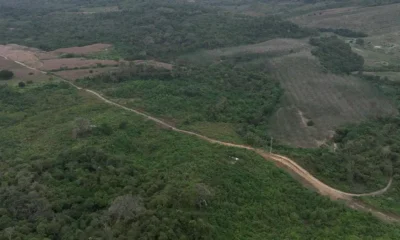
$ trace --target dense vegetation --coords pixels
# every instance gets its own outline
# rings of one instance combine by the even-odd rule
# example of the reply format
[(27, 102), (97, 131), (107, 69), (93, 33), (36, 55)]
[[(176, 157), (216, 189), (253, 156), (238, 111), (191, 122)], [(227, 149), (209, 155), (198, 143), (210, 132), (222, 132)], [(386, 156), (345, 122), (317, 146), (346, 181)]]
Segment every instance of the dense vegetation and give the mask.
[(2, 43), (16, 43), (40, 48), (44, 50), (50, 50), (62, 47), (79, 46), (101, 42), (114, 44), (120, 54), (124, 57), (130, 59), (157, 58), (169, 58), (185, 52), (201, 49), (206, 49), (260, 42), (278, 37), (284, 37), (299, 38), (308, 36), (313, 33), (290, 22), (282, 20), (276, 17), (254, 17), (222, 13), (216, 9), (190, 4), (180, 4), (156, 2), (151, 2), (138, 4), (134, 7), (126, 8), (116, 12), (102, 12), (94, 14), (81, 14), (69, 11), (44, 14), (41, 12), (37, 13), (18, 5), (13, 8), (0, 8), (0, 15), (3, 19), (0, 23), (0, 38)]
[(357, 31), (355, 31), (348, 29), (341, 28), (337, 29), (333, 28), (319, 28), (318, 30), (321, 32), (331, 32), (344, 37), (361, 38), (369, 36), (365, 33)]
[(13, 78), (14, 74), (12, 71), (8, 70), (1, 70), (0, 73), (0, 80), (8, 80)]
[(311, 52), (318, 57), (322, 65), (328, 70), (334, 73), (344, 73), (348, 74), (354, 71), (359, 71), (363, 69), (364, 61), (363, 57), (353, 52), (350, 46), (340, 39), (335, 36), (331, 36), (331, 37), (311, 38), (309, 43), (317, 47)]
[[(20, 88), (0, 87), (0, 212), (0, 239), (260, 239), (399, 239), (400, 233), (397, 227), (385, 224), (366, 214), (350, 210), (302, 187), (285, 173), (250, 152), (211, 145), (199, 140), (160, 128), (132, 114), (103, 104), (63, 84), (26, 85), (21, 81)], [(173, 61), (182, 54), (199, 50), (259, 42), (279, 37), (300, 38), (314, 35), (312, 31), (275, 17), (252, 17), (227, 13), (215, 7), (222, 5), (238, 6), (255, 2), (248, 0), (226, 1), (207, 0), (195, 5), (186, 1), (86, 0), (37, 0), (34, 5), (28, 0), (0, 1), (0, 41), (38, 47), (45, 50), (103, 42), (115, 44), (114, 55), (131, 59), (159, 58)], [(264, 55), (250, 53), (220, 58), (218, 63), (180, 66), (178, 62), (172, 71), (142, 66), (128, 66), (117, 72), (80, 80), (77, 84), (98, 90), (107, 96), (127, 105), (161, 117), (183, 128), (189, 128), (198, 123), (220, 123), (232, 125), (238, 135), (250, 145), (264, 146), (268, 144), (268, 119), (279, 103), (283, 91), (265, 66)], [(329, 184), (350, 191), (361, 192), (383, 188), (392, 176), (395, 182), (385, 197), (364, 199), (376, 206), (400, 212), (399, 169), (399, 119), (377, 119), (362, 124), (345, 126), (337, 131), (331, 145), (336, 144), (336, 149), (323, 148), (315, 150), (289, 149), (285, 146), (276, 146), (277, 150), (293, 156), (304, 166)], [(351, 47), (336, 37), (312, 39), (313, 53), (327, 70), (337, 73), (348, 73), (362, 70), (364, 59), (351, 51)], [(344, 29), (327, 29), (339, 35), (350, 37), (363, 37), (362, 33)], [(396, 87), (378, 85), (397, 99), (400, 95)], [(117, 10), (107, 11), (108, 6)]]
[(200, 122), (216, 122), (231, 123), (235, 125), (237, 133), (250, 144), (259, 146), (265, 144), (268, 137), (267, 128), (269, 116), (273, 113), (283, 91), (277, 82), (263, 70), (263, 65), (253, 64), (242, 65), (239, 59), (232, 60), (226, 59), (224, 62), (207, 66), (176, 66), (172, 72), (164, 70), (157, 70), (150, 67), (130, 66), (120, 72), (82, 80), (78, 82), (89, 88), (93, 88), (102, 91), (108, 96), (112, 98), (131, 100), (128, 104), (132, 107), (144, 110), (152, 114), (174, 120), (183, 127)]
[(287, 174), (249, 152), (211, 145), (200, 140), (157, 127), (141, 118), (79, 94), (64, 84), (49, 84), (41, 86), (31, 85), (23, 91), (10, 87), (0, 87), (1, 156), (0, 219), (1, 239), (198, 239), (379, 239), (397, 239), (400, 235), (399, 228), (384, 223), (364, 213), (356, 212), (320, 196), (302, 187)]

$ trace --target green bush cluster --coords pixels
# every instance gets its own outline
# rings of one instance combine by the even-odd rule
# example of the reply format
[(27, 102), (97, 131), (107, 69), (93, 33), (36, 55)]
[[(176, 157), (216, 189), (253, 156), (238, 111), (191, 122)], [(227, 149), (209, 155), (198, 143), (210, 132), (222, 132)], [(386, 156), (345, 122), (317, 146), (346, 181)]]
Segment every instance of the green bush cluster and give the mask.
[(354, 71), (359, 71), (363, 69), (364, 61), (363, 57), (353, 52), (350, 46), (340, 39), (335, 36), (331, 36), (331, 37), (311, 38), (309, 43), (317, 47), (313, 51), (312, 49), (312, 54), (319, 58), (320, 62), (325, 68), (334, 73), (342, 73), (349, 74)]

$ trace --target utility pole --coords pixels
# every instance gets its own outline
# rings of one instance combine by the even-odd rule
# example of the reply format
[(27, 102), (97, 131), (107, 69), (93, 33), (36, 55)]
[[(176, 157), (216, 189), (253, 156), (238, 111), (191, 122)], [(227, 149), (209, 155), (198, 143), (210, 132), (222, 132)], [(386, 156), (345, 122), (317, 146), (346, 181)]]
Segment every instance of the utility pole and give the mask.
[(273, 141), (273, 137), (271, 137), (270, 144), (270, 153), (272, 153), (272, 147)]

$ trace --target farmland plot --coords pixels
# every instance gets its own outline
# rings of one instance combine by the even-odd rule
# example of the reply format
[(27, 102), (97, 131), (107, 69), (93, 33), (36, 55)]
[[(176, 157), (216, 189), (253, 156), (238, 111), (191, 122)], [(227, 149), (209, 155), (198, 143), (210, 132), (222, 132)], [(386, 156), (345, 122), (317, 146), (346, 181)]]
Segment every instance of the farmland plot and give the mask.
[(340, 8), (317, 11), (294, 17), (291, 20), (296, 23), (304, 26), (313, 27), (320, 27), (324, 28), (328, 27), (335, 28), (346, 28), (363, 31), (370, 35), (374, 35), (400, 31), (400, 20), (399, 16), (400, 8), (400, 4), (391, 4), (389, 5), (370, 7), (346, 8)]
[(324, 143), (324, 141), (332, 137), (333, 130), (339, 126), (347, 123), (358, 122), (370, 118), (393, 115), (397, 114), (397, 111), (390, 101), (385, 98), (379, 91), (365, 82), (353, 76), (340, 76), (327, 73), (323, 73), (317, 61), (311, 56), (296, 54), (274, 59), (273, 64), (276, 78), (280, 80), (285, 92), (282, 101), (282, 105), (273, 116), (271, 120), (271, 132), (275, 137), (283, 142), (302, 147), (315, 147)]

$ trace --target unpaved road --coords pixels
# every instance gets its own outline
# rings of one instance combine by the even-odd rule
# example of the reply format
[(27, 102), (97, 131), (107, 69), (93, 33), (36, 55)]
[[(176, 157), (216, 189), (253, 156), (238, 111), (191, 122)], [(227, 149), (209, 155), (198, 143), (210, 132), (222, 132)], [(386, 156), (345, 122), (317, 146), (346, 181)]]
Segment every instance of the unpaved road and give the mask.
[[(82, 88), (67, 80), (59, 78), (63, 81), (69, 84), (79, 90), (84, 91), (93, 95), (104, 102), (124, 110), (132, 112), (156, 123), (173, 131), (189, 135), (195, 136), (208, 142), (236, 148), (245, 149), (255, 152), (267, 160), (275, 162), (279, 166), (284, 168), (297, 175), (301, 178), (301, 182), (310, 186), (311, 186), (322, 195), (327, 196), (334, 200), (344, 200), (347, 205), (352, 208), (368, 212), (381, 219), (391, 222), (400, 222), (400, 216), (386, 213), (383, 212), (368, 206), (359, 201), (354, 201), (351, 197), (372, 196), (379, 195), (385, 193), (390, 187), (392, 183), (392, 177), (389, 181), (386, 187), (377, 191), (359, 194), (344, 192), (329, 186), (319, 180), (295, 162), (287, 157), (281, 155), (269, 153), (261, 149), (254, 148), (250, 146), (220, 141), (194, 132), (179, 129), (161, 120), (131, 108), (126, 107), (110, 100), (106, 98), (96, 91)], [(46, 74), (46, 72), (38, 70), (23, 63), (16, 61), (15, 62), (32, 70), (36, 70)]]

